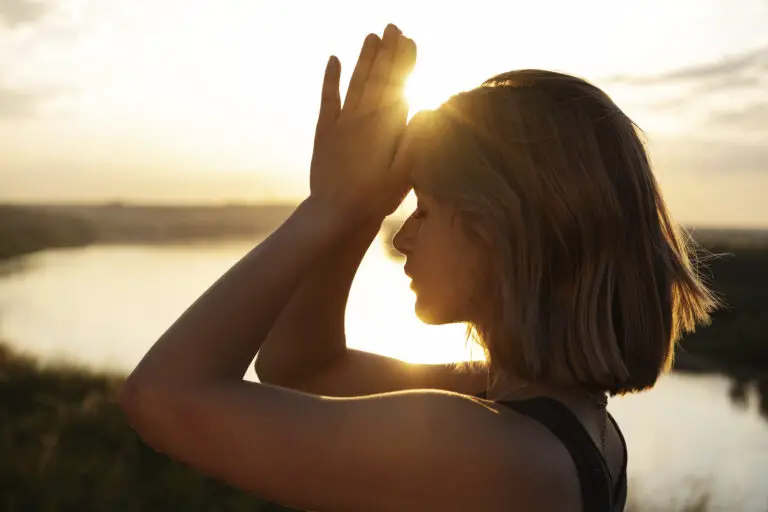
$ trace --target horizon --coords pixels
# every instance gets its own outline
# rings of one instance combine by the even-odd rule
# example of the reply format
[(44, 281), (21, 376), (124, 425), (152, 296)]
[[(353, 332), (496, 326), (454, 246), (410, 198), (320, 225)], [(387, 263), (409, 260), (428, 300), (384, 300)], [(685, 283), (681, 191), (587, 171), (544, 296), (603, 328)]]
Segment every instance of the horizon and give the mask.
[[(656, 177), (673, 215), (681, 225), (768, 228), (768, 120), (768, 3), (748, 0), (736, 7), (724, 0), (676, 2), (673, 7), (661, 0), (632, 5), (597, 0), (578, 4), (554, 0), (531, 5), (521, 2), (482, 2), (474, 12), (451, 4), (436, 10), (402, 0), (364, 7), (341, 1), (302, 5), (302, 17), (295, 16), (296, 5), (227, 0), (216, 3), (194, 0), (180, 4), (109, 0), (10, 0), (0, 4), (0, 154), (5, 155), (0, 171), (0, 204), (101, 204), (106, 203), (188, 205), (225, 204), (295, 204), (308, 194), (309, 163), (323, 71), (328, 55), (337, 55), (342, 63), (342, 96), (365, 33), (381, 33), (387, 22), (395, 22), (419, 47), (418, 62), (406, 89), (412, 111), (437, 107), (452, 94), (468, 89), (500, 71), (530, 67), (551, 69), (584, 77), (606, 91), (645, 132)], [(401, 214), (413, 205), (411, 198), (398, 210)]]
[[(90, 202), (86, 201), (44, 201), (16, 202), (0, 200), (0, 207), (39, 208), (51, 207), (56, 208), (99, 208), (108, 207), (135, 208), (187, 208), (191, 209), (198, 208), (224, 209), (229, 208), (259, 208), (263, 207), (286, 208), (295, 208), (300, 201), (280, 200), (261, 202), (235, 201), (207, 202), (173, 203), (163, 202), (121, 201), (111, 201), (107, 200)], [(679, 222), (680, 226), (692, 232), (699, 230), (707, 231), (744, 232), (756, 233), (768, 235), (768, 225), (748, 225), (687, 223)], [(384, 222), (403, 222), (411, 212), (405, 207), (401, 207), (392, 214), (385, 218)]]

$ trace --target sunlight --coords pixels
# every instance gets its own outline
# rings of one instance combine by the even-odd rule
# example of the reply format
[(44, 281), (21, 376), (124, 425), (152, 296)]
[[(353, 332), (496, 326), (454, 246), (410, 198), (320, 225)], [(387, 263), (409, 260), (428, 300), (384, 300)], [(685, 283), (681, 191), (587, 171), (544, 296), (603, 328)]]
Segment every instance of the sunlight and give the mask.
[(409, 106), (409, 119), (416, 113), (422, 110), (433, 110), (437, 108), (459, 90), (454, 82), (437, 77), (435, 74), (430, 75), (423, 73), (414, 72), (407, 81), (405, 87), (405, 93)]
[(415, 294), (409, 290), (409, 279), (402, 271), (402, 262), (395, 262), (389, 256), (381, 233), (374, 242), (362, 262), (351, 288), (345, 321), (348, 343), (350, 347), (404, 360), (411, 363), (443, 363), (468, 360), (483, 360), (483, 354), (479, 347), (472, 345), (466, 348), (464, 339), (465, 327), (461, 323), (436, 326), (425, 325), (414, 313)]

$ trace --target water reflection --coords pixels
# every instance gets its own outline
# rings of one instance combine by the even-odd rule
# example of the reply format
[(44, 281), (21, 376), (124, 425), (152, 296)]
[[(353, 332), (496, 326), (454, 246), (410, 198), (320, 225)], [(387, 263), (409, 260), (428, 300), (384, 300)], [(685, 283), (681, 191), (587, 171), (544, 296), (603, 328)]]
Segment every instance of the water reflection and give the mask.
[(733, 377), (729, 395), (732, 401), (743, 408), (748, 407), (748, 399), (750, 390), (755, 390), (759, 399), (759, 409), (762, 417), (768, 422), (768, 378), (764, 377), (753, 379), (746, 379), (742, 377)]
[(10, 276), (30, 269), (31, 265), (29, 258), (13, 258), (8, 260), (0, 260), (0, 278)]
[(679, 350), (676, 359), (675, 373), (684, 374), (720, 375), (728, 379), (729, 385), (727, 393), (732, 403), (736, 406), (745, 409), (752, 406), (752, 397), (757, 397), (757, 409), (761, 417), (768, 422), (768, 375), (759, 371), (727, 364), (720, 364), (716, 361), (704, 359)]

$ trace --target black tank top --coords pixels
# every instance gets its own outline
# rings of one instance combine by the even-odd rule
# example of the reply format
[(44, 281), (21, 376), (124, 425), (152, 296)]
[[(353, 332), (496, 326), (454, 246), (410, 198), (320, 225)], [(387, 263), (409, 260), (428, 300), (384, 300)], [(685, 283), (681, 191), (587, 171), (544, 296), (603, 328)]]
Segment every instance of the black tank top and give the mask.
[(582, 511), (587, 512), (620, 512), (624, 510), (627, 492), (627, 449), (625, 440), (614, 418), (609, 413), (608, 416), (619, 434), (623, 448), (623, 459), (622, 468), (616, 483), (612, 481), (611, 474), (600, 452), (587, 431), (575, 415), (562, 403), (554, 399), (546, 397), (537, 397), (531, 399), (512, 401), (501, 401), (497, 402), (540, 423), (551, 431), (563, 444), (569, 452), (577, 470), (582, 498)]

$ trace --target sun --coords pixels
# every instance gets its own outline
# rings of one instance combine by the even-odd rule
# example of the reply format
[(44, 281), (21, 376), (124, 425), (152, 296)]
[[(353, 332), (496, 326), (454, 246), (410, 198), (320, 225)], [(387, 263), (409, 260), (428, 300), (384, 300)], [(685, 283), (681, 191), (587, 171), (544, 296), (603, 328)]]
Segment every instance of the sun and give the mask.
[(404, 89), (404, 93), (409, 105), (409, 118), (421, 110), (433, 110), (437, 108), (449, 98), (453, 94), (460, 91), (450, 87), (450, 83), (444, 80), (438, 80), (423, 73), (413, 73), (407, 80)]

